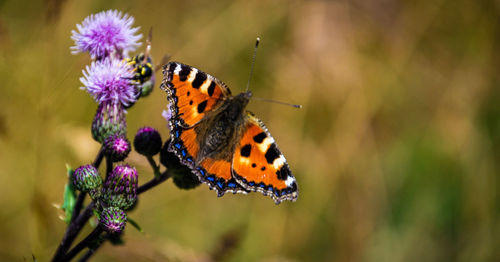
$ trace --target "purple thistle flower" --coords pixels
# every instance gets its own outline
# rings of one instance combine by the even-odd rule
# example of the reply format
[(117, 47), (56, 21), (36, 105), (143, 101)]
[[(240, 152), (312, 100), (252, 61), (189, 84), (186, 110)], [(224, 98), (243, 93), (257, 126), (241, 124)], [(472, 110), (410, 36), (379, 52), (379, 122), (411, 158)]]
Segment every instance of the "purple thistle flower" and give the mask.
[(111, 161), (116, 162), (124, 160), (127, 157), (131, 150), (131, 146), (130, 143), (126, 137), (122, 134), (115, 134), (108, 136), (104, 141), (103, 146), (104, 144), (104, 151), (105, 155), (111, 159)]
[(126, 210), (130, 208), (134, 205), (137, 199), (138, 175), (136, 169), (126, 164), (116, 166), (109, 176), (105, 183), (102, 189), (102, 201), (108, 206), (113, 206), (122, 208)]
[(91, 190), (96, 189), (101, 186), (102, 180), (99, 174), (97, 169), (92, 165), (86, 165), (78, 167), (74, 172), (73, 175), (73, 182), (76, 188), (81, 191), (88, 192)]
[(127, 220), (127, 216), (125, 212), (121, 209), (117, 207), (108, 207), (103, 209), (100, 215), (99, 221), (104, 230), (110, 233), (121, 233), (124, 228), (126, 224)]
[(137, 90), (130, 80), (133, 77), (132, 68), (124, 62), (116, 59), (108, 59), (92, 62), (91, 67), (87, 66), (83, 73), (84, 77), (81, 77), (80, 80), (84, 86), (80, 88), (87, 91), (98, 103), (109, 102), (117, 103), (118, 102), (125, 106), (132, 104), (137, 100)]
[(75, 54), (81, 52), (88, 52), (93, 59), (102, 59), (115, 52), (120, 59), (128, 54), (129, 51), (134, 51), (140, 44), (138, 42), (143, 35), (137, 33), (139, 27), (131, 28), (135, 18), (116, 10), (109, 10), (94, 14), (85, 18), (82, 24), (77, 24), (77, 31), (73, 30), (71, 38), (75, 41), (75, 46), (71, 47), (72, 53)]

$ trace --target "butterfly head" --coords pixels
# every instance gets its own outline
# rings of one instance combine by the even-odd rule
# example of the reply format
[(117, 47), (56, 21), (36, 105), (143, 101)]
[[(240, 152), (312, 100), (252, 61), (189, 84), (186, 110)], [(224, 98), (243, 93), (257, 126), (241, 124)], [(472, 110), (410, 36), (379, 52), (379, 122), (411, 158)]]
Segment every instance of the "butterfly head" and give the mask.
[(230, 121), (235, 121), (240, 117), (241, 117), (252, 95), (253, 94), (249, 91), (245, 92), (243, 92), (235, 96), (229, 98), (229, 102), (227, 103), (226, 112), (226, 118), (232, 120)]
[(234, 101), (239, 104), (241, 104), (243, 108), (247, 105), (249, 101), (252, 96), (252, 95), (251, 91), (246, 91), (241, 93), (236, 96), (233, 97)]

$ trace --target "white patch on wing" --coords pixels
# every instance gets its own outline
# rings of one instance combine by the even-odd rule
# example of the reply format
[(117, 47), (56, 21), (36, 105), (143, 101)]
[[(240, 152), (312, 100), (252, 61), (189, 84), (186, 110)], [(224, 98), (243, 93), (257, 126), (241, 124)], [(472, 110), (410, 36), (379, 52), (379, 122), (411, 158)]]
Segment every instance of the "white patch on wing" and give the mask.
[(265, 154), (267, 151), (269, 147), (273, 142), (274, 144), (274, 139), (272, 137), (268, 136), (261, 142), (263, 143), (256, 143), (257, 146), (261, 152)]
[(295, 182), (295, 178), (292, 176), (288, 176), (285, 182), (285, 185), (286, 183), (287, 187), (291, 187), (291, 185)]
[(196, 68), (192, 68), (192, 69), (187, 79), (187, 80), (189, 83), (193, 82), (195, 78), (198, 71)]
[(208, 89), (209, 85), (213, 82), (209, 79), (208, 79), (201, 85), (200, 89), (202, 93), (207, 94), (208, 94)]
[(279, 170), (284, 163), (286, 162), (286, 160), (282, 154), (278, 157), (278, 158), (274, 160), (273, 165), (276, 170)]
[(176, 66), (174, 70), (174, 74), (177, 74), (178, 75), (181, 70), (181, 65), (180, 64), (176, 64)]

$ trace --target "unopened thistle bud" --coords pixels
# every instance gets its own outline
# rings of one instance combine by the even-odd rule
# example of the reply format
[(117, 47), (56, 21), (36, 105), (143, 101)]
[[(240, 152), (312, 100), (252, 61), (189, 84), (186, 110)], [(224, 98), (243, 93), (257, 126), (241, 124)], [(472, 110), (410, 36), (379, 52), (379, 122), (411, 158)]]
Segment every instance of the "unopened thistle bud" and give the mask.
[(191, 189), (196, 187), (202, 183), (199, 180), (196, 176), (189, 168), (181, 163), (178, 158), (174, 153), (168, 151), (170, 140), (164, 144), (161, 150), (160, 155), (160, 163), (166, 167), (170, 170), (172, 170), (173, 176), (173, 181), (176, 186), (181, 189)]
[(135, 168), (126, 164), (116, 166), (104, 184), (101, 200), (108, 206), (112, 206), (119, 207), (125, 210), (129, 209), (134, 205), (137, 200), (138, 174)]
[(73, 183), (77, 189), (83, 192), (88, 192), (94, 200), (97, 195), (102, 184), (102, 179), (97, 169), (92, 165), (85, 165), (79, 167), (74, 171), (73, 176)]
[(92, 124), (92, 129), (91, 129), (93, 137), (97, 142), (103, 143), (106, 138), (111, 135), (121, 135), (125, 136), (126, 132), (126, 121), (125, 112), (122, 105), (119, 103), (108, 102), (104, 102), (99, 105), (97, 111)]
[(191, 172), (181, 172), (183, 173), (178, 172), (174, 172), (173, 179), (173, 181), (176, 186), (181, 189), (192, 189), (196, 187), (201, 184), (201, 183), (197, 176)]
[(121, 233), (123, 230), (126, 224), (127, 220), (127, 216), (125, 212), (121, 209), (118, 207), (105, 207), (100, 214), (100, 216), (99, 220), (100, 224), (103, 228), (106, 231), (113, 234)]
[(148, 156), (153, 156), (159, 153), (161, 149), (162, 145), (162, 140), (160, 135), (158, 131), (151, 127), (144, 127), (139, 129), (134, 139), (134, 147), (137, 152), (143, 155)]
[(111, 161), (116, 162), (124, 160), (127, 157), (131, 150), (131, 146), (130, 143), (127, 138), (123, 135), (118, 134), (114, 134), (109, 136), (104, 140), (103, 146), (104, 144), (104, 152), (105, 154)]

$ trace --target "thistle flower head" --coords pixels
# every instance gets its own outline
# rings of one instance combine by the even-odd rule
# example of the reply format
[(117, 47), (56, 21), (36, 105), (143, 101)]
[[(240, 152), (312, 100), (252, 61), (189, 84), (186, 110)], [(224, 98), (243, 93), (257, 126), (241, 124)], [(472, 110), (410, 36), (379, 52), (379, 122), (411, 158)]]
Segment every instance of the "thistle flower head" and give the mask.
[(120, 103), (104, 102), (99, 105), (97, 111), (93, 121), (91, 130), (94, 139), (102, 144), (106, 138), (111, 135), (115, 134), (124, 136), (126, 133), (126, 124), (125, 111)]
[(160, 135), (158, 131), (151, 127), (144, 127), (139, 129), (134, 139), (134, 147), (137, 152), (143, 155), (147, 156), (151, 156), (155, 155), (160, 152), (162, 145), (162, 140)]
[(110, 233), (121, 233), (123, 230), (126, 224), (127, 220), (127, 216), (125, 212), (121, 209), (117, 207), (106, 207), (101, 211), (99, 219), (100, 224), (104, 229), (106, 231)]
[(138, 176), (137, 172), (135, 168), (126, 164), (116, 166), (104, 184), (102, 195), (102, 199), (104, 203), (108, 206), (113, 206), (122, 208), (126, 210), (133, 206), (137, 199)]
[(107, 102), (120, 103), (126, 106), (134, 103), (139, 95), (136, 87), (132, 84), (130, 79), (133, 77), (132, 68), (123, 61), (109, 58), (99, 61), (95, 61), (82, 72), (84, 76), (80, 78), (80, 80), (84, 86), (80, 88), (85, 90), (99, 103)]
[(86, 165), (78, 167), (74, 172), (73, 175), (73, 183), (77, 189), (83, 192), (89, 192), (93, 199), (97, 195), (99, 187), (102, 185), (102, 179), (97, 169), (92, 165)]
[(75, 45), (71, 47), (72, 53), (89, 52), (92, 59), (102, 59), (115, 52), (120, 59), (128, 54), (129, 51), (133, 51), (140, 45), (139, 41), (142, 35), (137, 33), (139, 27), (132, 27), (135, 18), (116, 10), (109, 10), (94, 14), (85, 18), (82, 24), (77, 24), (77, 30), (72, 30), (72, 34), (71, 38), (75, 41)]
[(122, 134), (115, 134), (108, 136), (104, 141), (103, 146), (104, 144), (104, 151), (105, 155), (111, 159), (111, 161), (116, 162), (124, 160), (127, 157), (131, 150), (131, 146), (130, 143), (126, 137)]

